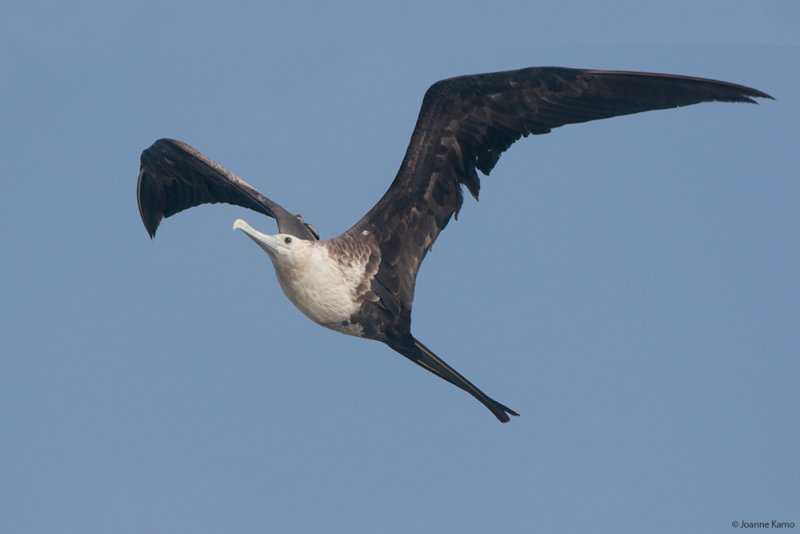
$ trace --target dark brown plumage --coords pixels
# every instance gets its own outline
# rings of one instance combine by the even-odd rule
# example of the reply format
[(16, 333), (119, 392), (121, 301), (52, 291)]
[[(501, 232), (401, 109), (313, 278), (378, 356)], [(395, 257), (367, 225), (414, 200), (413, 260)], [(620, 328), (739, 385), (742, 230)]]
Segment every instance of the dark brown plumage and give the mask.
[(153, 238), (162, 219), (189, 208), (207, 203), (227, 203), (245, 207), (276, 219), (280, 231), (305, 239), (320, 239), (316, 229), (304, 222), (300, 215), (293, 215), (276, 203), (272, 201), (234, 174), (185, 143), (169, 139), (160, 139), (142, 153), (140, 160), (140, 173), (137, 188), (137, 199), (141, 216), (149, 235)]
[[(711, 101), (755, 103), (754, 98), (772, 98), (763, 92), (740, 85), (699, 78), (660, 74), (543, 67), (453, 78), (437, 82), (426, 92), (417, 122), (399, 172), (386, 193), (373, 208), (346, 233), (323, 243), (336, 261), (363, 265), (363, 278), (355, 290), (359, 309), (343, 322), (360, 327), (360, 336), (381, 341), (411, 360), (475, 396), (504, 423), (517, 413), (485, 395), (412, 336), (410, 329), (415, 280), (424, 257), (453, 215), (457, 215), (463, 203), (462, 184), (477, 199), (481, 184), (476, 170), (488, 175), (503, 152), (522, 136), (547, 133), (559, 126), (622, 115)], [(224, 202), (242, 206), (276, 218), (280, 232), (308, 240), (318, 240), (318, 233), (299, 216), (292, 214), (225, 169), (182, 142), (161, 139), (142, 153), (138, 190), (140, 214), (152, 238), (162, 218), (203, 203)]]

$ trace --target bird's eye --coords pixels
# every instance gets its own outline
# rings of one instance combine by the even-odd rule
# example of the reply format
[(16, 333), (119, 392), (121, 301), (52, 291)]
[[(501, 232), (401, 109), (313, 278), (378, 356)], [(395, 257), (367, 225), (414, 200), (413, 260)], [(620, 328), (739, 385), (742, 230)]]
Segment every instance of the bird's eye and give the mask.
[(292, 242), (292, 238), (287, 236), (287, 237), (284, 238), (284, 242), (287, 244), (290, 244)]

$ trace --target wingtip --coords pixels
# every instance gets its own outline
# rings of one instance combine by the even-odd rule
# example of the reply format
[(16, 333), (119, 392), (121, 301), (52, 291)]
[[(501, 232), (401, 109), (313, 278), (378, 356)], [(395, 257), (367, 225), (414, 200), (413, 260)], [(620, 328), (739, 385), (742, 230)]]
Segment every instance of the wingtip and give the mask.
[[(758, 91), (759, 94), (755, 96), (757, 97), (755, 98), (763, 98), (774, 101), (778, 100), (774, 97), (766, 93)], [(754, 103), (758, 104), (758, 101), (754, 101)]]
[(776, 100), (774, 97), (764, 92), (754, 88), (742, 85), (723, 82), (718, 83), (727, 83), (727, 86), (737, 91), (736, 92), (725, 97), (719, 98), (720, 101), (745, 102), (743, 103), (759, 104), (759, 102), (754, 99), (761, 98), (771, 100)]
[(146, 209), (142, 209), (140, 204), (140, 213), (142, 221), (151, 240), (155, 238), (157, 230), (163, 217), (159, 213)]
[(753, 89), (751, 93), (745, 93), (741, 94), (737, 100), (741, 102), (759, 105), (761, 103), (755, 98), (761, 98), (774, 101), (777, 99), (766, 93)]
[(142, 162), (137, 182), (137, 203), (142, 221), (152, 241), (156, 235), (156, 231), (163, 217), (163, 192), (157, 185), (153, 183), (148, 174), (146, 164), (147, 152), (152, 149), (147, 149), (142, 154)]
[[(742, 96), (746, 97), (757, 98), (762, 98), (770, 100), (776, 100), (774, 97), (767, 93), (751, 87), (740, 85), (739, 86), (742, 90)], [(753, 103), (758, 103), (758, 102), (753, 100)]]

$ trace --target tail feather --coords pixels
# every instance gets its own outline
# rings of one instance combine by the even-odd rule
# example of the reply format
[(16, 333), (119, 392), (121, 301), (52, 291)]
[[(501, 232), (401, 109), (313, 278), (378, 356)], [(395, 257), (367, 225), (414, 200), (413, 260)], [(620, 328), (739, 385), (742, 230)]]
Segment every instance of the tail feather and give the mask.
[(417, 364), (470, 394), (487, 407), (500, 421), (505, 423), (510, 420), (509, 415), (516, 416), (520, 415), (513, 410), (489, 397), (477, 387), (438, 357), (429, 349), (418, 340), (410, 336), (411, 343), (397, 343), (387, 342), (393, 349)]

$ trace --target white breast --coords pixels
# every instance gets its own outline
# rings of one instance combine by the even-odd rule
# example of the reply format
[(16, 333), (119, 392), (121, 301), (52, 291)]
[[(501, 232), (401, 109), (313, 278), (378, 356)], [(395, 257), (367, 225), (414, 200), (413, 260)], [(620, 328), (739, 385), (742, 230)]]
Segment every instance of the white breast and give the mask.
[(294, 258), (292, 262), (273, 261), (279, 282), (284, 292), (294, 305), (313, 321), (325, 327), (354, 336), (361, 336), (363, 332), (362, 326), (349, 323), (350, 318), (358, 309), (360, 305), (357, 300), (356, 289), (362, 280), (365, 272), (363, 264), (347, 266), (331, 259), (325, 246), (319, 245), (309, 248), (302, 258)]

